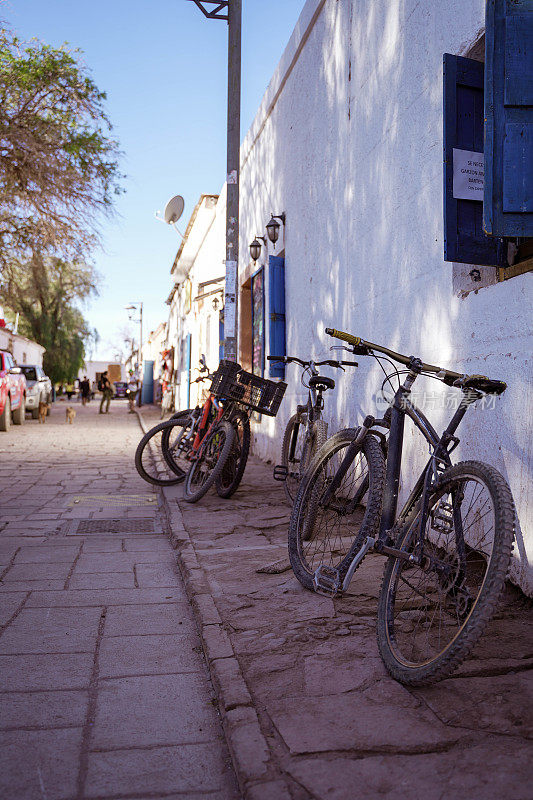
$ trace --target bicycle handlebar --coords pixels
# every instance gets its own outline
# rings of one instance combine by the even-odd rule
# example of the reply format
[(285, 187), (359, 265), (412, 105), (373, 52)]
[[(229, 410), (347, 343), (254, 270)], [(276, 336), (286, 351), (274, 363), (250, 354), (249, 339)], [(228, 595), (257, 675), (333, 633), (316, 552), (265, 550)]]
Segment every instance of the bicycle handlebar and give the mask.
[[(296, 357), (286, 356), (271, 356), (267, 356), (267, 360), (285, 363), (288, 364), (295, 361), (305, 368), (311, 365), (311, 361), (304, 361)], [(357, 367), (358, 363), (354, 361), (339, 361), (331, 359), (313, 362), (315, 366), (319, 366), (328, 365), (332, 367), (339, 368), (342, 366), (352, 366)]]
[[(432, 373), (438, 377), (447, 385), (465, 389), (469, 388), (489, 393), (502, 394), (508, 386), (504, 382), (490, 379), (482, 375), (468, 375), (421, 362), (421, 371)], [(353, 352), (362, 355), (370, 355), (371, 351), (377, 351), (406, 366), (411, 366), (412, 357), (408, 357), (382, 346), (366, 341), (360, 337), (330, 328), (326, 328), (325, 333), (331, 336), (342, 340), (353, 346)]]

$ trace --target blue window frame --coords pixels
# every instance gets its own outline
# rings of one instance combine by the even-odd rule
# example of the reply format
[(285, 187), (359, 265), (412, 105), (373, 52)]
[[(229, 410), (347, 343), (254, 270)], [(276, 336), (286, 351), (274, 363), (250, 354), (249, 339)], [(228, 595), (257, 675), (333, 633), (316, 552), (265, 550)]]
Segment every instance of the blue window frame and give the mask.
[(486, 231), (494, 236), (533, 237), (533, 0), (488, 0), (486, 15), (485, 126), (485, 159), (484, 226)]
[[(269, 256), (269, 355), (284, 356), (286, 352), (286, 329), (285, 306), (285, 261), (283, 257)], [(270, 362), (269, 363), (269, 376), (283, 379), (285, 375), (285, 365), (280, 362)]]
[(483, 154), (484, 120), (484, 64), (478, 61), (444, 53), (443, 76), (444, 136), (444, 260), (479, 265), (504, 265), (504, 241), (487, 235), (483, 229), (483, 201), (479, 199), (458, 199), (454, 197), (453, 175), (454, 159), (460, 157), (459, 150)]

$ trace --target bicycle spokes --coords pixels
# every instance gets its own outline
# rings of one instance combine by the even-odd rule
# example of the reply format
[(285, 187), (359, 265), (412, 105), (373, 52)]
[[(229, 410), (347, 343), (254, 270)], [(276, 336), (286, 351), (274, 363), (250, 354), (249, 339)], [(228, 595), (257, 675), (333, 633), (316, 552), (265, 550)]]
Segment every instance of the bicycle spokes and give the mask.
[[(453, 489), (441, 497), (433, 499), (424, 533), (422, 563), (416, 564), (401, 560), (396, 563), (388, 614), (389, 636), (396, 656), (407, 664), (422, 664), (438, 657), (459, 632), (478, 598), (484, 583), (493, 545), (494, 527), (494, 509), (490, 495), (483, 483), (473, 478), (461, 484), (459, 492)], [(408, 532), (403, 548), (415, 553), (418, 543), (417, 519)]]

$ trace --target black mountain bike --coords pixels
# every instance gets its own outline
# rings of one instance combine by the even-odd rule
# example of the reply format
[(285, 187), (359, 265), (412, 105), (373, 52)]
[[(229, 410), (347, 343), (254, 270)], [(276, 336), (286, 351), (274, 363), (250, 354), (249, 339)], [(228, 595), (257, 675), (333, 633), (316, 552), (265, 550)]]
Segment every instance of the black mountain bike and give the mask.
[[(303, 586), (332, 597), (345, 591), (366, 554), (371, 550), (387, 557), (378, 606), (378, 646), (385, 665), (393, 677), (407, 685), (423, 685), (445, 677), (457, 667), (475, 645), (494, 612), (506, 579), (514, 539), (515, 513), (511, 492), (503, 476), (493, 467), (477, 461), (465, 461), (452, 466), (450, 455), (460, 440), (454, 435), (469, 406), (487, 394), (502, 394), (507, 384), (479, 375), (468, 376), (421, 362), (341, 331), (326, 329), (326, 333), (351, 344), (354, 354), (374, 356), (382, 366), (377, 353), (408, 367), (395, 375), (404, 375), (382, 420), (368, 416), (360, 428), (342, 431), (331, 438), (313, 461), (300, 486), (292, 512), (289, 534), (289, 554), (294, 573)], [(440, 438), (424, 414), (408, 398), (419, 374), (433, 377), (462, 390), (462, 398), (446, 429)], [(405, 416), (411, 419), (430, 445), (431, 456), (398, 516), (397, 509)], [(387, 458), (380, 441), (388, 434)], [(361, 492), (367, 491), (366, 506), (361, 509)]]
[(358, 366), (357, 362), (338, 361), (332, 359), (320, 361), (305, 361), (297, 357), (285, 356), (266, 356), (269, 360), (286, 364), (297, 363), (304, 369), (300, 381), (309, 391), (306, 405), (298, 405), (295, 413), (290, 417), (283, 436), (281, 455), (281, 464), (275, 467), (273, 473), (274, 479), (283, 482), (288, 504), (292, 505), (302, 478), (313, 457), (328, 439), (328, 425), (321, 417), (324, 406), (323, 392), (335, 388), (335, 381), (331, 378), (319, 374), (317, 367), (326, 365), (344, 370), (344, 366)]

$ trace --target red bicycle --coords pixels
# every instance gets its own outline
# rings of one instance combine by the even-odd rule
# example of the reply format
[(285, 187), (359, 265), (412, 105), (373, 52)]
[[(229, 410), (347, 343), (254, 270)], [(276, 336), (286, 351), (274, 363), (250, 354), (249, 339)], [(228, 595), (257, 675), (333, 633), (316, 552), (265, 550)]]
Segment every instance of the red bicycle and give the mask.
[[(170, 420), (156, 426), (143, 437), (137, 449), (136, 464), (139, 473), (145, 480), (158, 485), (176, 484), (185, 480), (184, 497), (188, 502), (197, 502), (214, 484), (219, 497), (228, 498), (236, 491), (244, 473), (250, 448), (250, 415), (253, 410), (275, 416), (287, 385), (266, 380), (245, 371), (237, 363), (223, 360), (214, 374), (201, 376), (196, 381), (211, 379), (210, 394), (201, 406), (177, 414)], [(208, 372), (204, 360), (200, 370)], [(159, 438), (159, 447), (153, 447)]]

